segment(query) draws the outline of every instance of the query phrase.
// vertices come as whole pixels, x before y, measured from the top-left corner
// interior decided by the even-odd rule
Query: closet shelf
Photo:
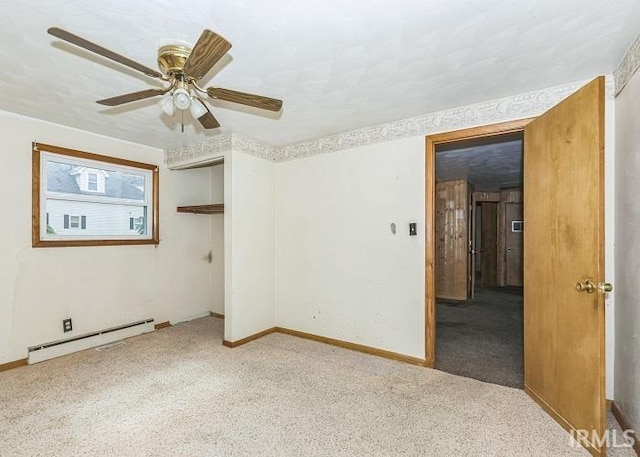
[[[206,205],[183,206],[177,207],[177,212],[183,213],[200,214],[220,214],[224,213],[224,204],[208,204]]]

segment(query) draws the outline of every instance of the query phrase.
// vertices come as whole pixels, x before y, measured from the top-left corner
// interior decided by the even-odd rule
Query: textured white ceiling
[[[460,179],[467,179],[473,186],[475,191],[495,191],[506,188],[522,187],[522,152],[523,144],[521,139],[511,139],[510,141],[506,141],[462,148],[458,149],[454,148],[436,154],[436,180],[445,181]]]
[[[538,0],[527,2],[508,0],[398,0],[394,1],[292,0],[269,2],[262,0],[192,0],[184,3],[165,0],[19,0],[0,2],[0,17],[5,18],[1,29],[0,109],[6,110],[123,139],[164,148],[196,143],[220,131],[205,132],[189,123],[186,134],[181,134],[175,122],[162,114],[154,98],[111,109],[95,104],[95,100],[150,87],[158,83],[140,74],[58,40],[46,33],[49,26],[58,26],[154,68],[158,45],[170,38],[195,42],[205,26],[227,38],[234,45],[228,54],[205,79],[207,83],[284,99],[284,108],[280,116],[213,101],[213,112],[225,128],[277,145],[282,145],[425,113],[557,85],[611,72],[639,31],[640,4],[639,0]]]

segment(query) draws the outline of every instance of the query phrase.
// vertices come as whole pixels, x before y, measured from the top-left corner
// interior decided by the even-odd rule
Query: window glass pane
[[[46,163],[47,181],[47,192],[69,196],[90,195],[96,197],[104,198],[106,201],[125,200],[142,203],[146,201],[147,184],[144,173],[137,173],[105,168],[96,168],[55,161],[50,159]]]
[[[98,191],[98,175],[95,173],[89,173],[87,174],[88,180],[88,190],[91,191]]]
[[[142,206],[136,206],[120,204],[107,204],[88,201],[82,201],[48,198],[46,202],[46,210],[49,214],[49,223],[47,227],[48,234],[69,235],[75,233],[85,236],[97,235],[108,236],[126,236],[147,235],[146,226],[146,208]],[[68,228],[65,230],[65,215],[69,215]],[[81,220],[84,221],[84,227],[81,226]],[[133,225],[129,224],[132,218]]]
[[[41,155],[41,169],[40,211],[41,219],[46,219],[46,224],[40,224],[40,238],[45,241],[88,240],[155,240],[152,213],[154,209],[153,194],[154,171],[150,168],[137,167],[106,160],[83,158],[47,152]]]

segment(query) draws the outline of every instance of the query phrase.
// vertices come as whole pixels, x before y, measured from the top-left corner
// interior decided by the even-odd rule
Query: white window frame
[[[71,215],[70,213],[69,218],[69,229],[80,229],[81,225],[81,216],[77,215]],[[75,218],[77,219],[77,223],[74,227],[74,224],[73,219]]]
[[[91,172],[87,172],[87,191],[92,192],[99,192],[99,180],[98,173]],[[96,177],[95,178],[95,189],[91,189],[92,180],[91,179],[92,176]]]

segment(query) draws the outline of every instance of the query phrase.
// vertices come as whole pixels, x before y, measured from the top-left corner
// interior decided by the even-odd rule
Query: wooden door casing
[[[436,310],[435,306],[436,284],[436,246],[437,242],[436,231],[436,178],[435,174],[436,146],[463,140],[477,139],[500,135],[505,135],[522,132],[525,126],[531,122],[533,118],[528,118],[470,128],[426,136],[425,141],[425,219],[426,223],[425,234],[425,350],[426,367],[431,367],[435,366],[436,348]],[[482,196],[476,201],[483,201]],[[478,192],[479,196],[486,193]],[[489,193],[493,197],[493,193]]]

